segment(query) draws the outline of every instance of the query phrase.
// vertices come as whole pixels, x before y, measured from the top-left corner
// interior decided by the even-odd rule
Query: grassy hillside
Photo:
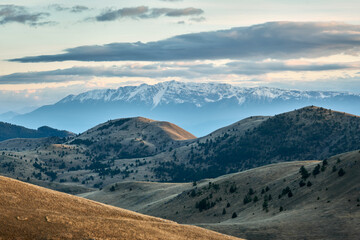
[[[190,133],[171,123],[156,121],[140,117],[128,118],[112,120],[88,130],[70,142],[72,145],[85,145],[88,149],[88,154],[95,158],[106,158],[110,159],[123,158],[132,158],[152,156],[158,153],[184,145],[184,140],[194,139],[197,138]]]
[[[155,168],[156,176],[165,181],[188,181],[200,179],[207,177],[214,177],[231,172],[248,169],[273,163],[286,161],[323,159],[339,153],[360,149],[360,117],[344,113],[312,106],[270,117],[255,117],[249,118],[217,131],[186,146],[174,150],[169,154],[164,154],[160,157],[169,161],[162,161],[160,166]],[[244,129],[244,125],[250,127]]]
[[[177,126],[170,123],[141,118],[117,119],[101,124],[66,142],[62,141],[57,142],[50,139],[42,140],[27,140],[19,139],[0,142],[0,173],[7,176],[29,181],[36,180],[74,185],[81,185],[87,188],[101,188],[112,183],[129,181],[191,182],[206,178],[219,176],[273,163],[301,160],[314,160],[323,159],[338,153],[360,149],[360,117],[315,107],[307,107],[298,110],[271,117],[256,116],[245,119],[226,127],[220,129],[202,138],[197,138]]]
[[[166,240],[173,239],[237,239],[197,227],[180,225],[174,222],[144,215],[94,202],[73,196],[57,192],[14,180],[0,176],[0,209],[1,213],[0,224],[0,238],[3,239],[162,239]]]
[[[332,157],[323,161],[288,162],[269,165],[212,179],[203,180],[196,183],[187,183],[170,185],[151,183],[122,183],[109,185],[102,190],[81,195],[87,198],[105,202],[114,205],[136,210],[143,213],[168,219],[188,224],[194,224],[221,232],[248,239],[355,239],[360,233],[359,227],[360,221],[360,154],[358,150]],[[305,170],[301,175],[300,168],[305,165]]]

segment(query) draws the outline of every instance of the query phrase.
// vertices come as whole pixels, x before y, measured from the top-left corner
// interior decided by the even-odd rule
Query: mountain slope
[[[163,159],[159,167],[155,169],[158,178],[165,180],[180,181],[186,181],[197,180],[188,176],[195,176],[199,179],[206,177],[214,177],[234,171],[247,169],[272,163],[285,161],[323,159],[339,153],[360,149],[360,117],[317,107],[311,106],[271,117],[252,117],[231,125],[199,139],[192,143],[173,150],[170,154],[160,154],[157,159]],[[173,159],[180,160],[177,162]]]
[[[339,153],[360,149],[360,117],[316,107],[307,107],[271,117],[260,116],[247,118],[226,127],[220,129],[202,138],[193,139],[192,135],[169,123],[155,121],[143,118],[130,118],[113,120],[97,126],[66,142],[57,142],[49,139],[45,142],[41,141],[7,141],[0,144],[1,154],[0,172],[7,176],[29,181],[36,180],[63,183],[71,185],[81,185],[87,188],[99,188],[115,182],[134,180],[145,181],[180,182],[187,182],[226,174],[278,162],[302,160],[310,160],[323,159]]]
[[[70,132],[66,131],[63,131],[55,129],[45,126],[41,127],[36,130],[30,129],[24,127],[11,124],[3,122],[0,122],[0,141],[1,141],[14,138],[35,138],[52,137],[50,136],[59,137],[66,137],[73,136],[74,134]]]
[[[195,136],[183,129],[171,123],[167,122],[156,121],[140,117],[128,118],[112,120],[88,130],[70,142],[72,144],[86,145],[91,153],[97,156],[102,155],[103,158],[107,156],[122,158],[127,158],[146,157],[184,145],[187,140],[195,139]]]
[[[356,239],[360,232],[360,197],[359,193],[360,183],[360,153],[359,150],[335,156],[323,161],[310,161],[279,163],[265,166],[237,173],[226,175],[213,179],[208,179],[192,184],[188,183],[174,184],[135,182],[127,182],[112,184],[99,191],[82,194],[83,197],[134,210],[147,214],[181,222],[188,224],[194,224],[218,231],[252,240],[265,239]],[[305,166],[309,174],[305,177],[300,172],[301,166]]]
[[[198,136],[203,136],[221,127],[250,116],[259,115],[272,115],[309,105],[315,105],[348,112],[355,114],[360,114],[360,110],[356,107],[360,102],[360,96],[356,94],[337,92],[305,91],[279,89],[262,87],[250,88],[239,87],[227,84],[213,83],[187,83],[171,81],[151,85],[143,84],[139,86],[127,86],[116,89],[95,90],[76,95],[69,95],[54,105],[44,106],[30,113],[13,117],[12,122],[29,127],[39,127],[39,124],[70,130],[74,132],[82,132],[102,122],[112,119],[139,116],[155,119],[160,119],[174,123],[184,128]]]
[[[1,212],[0,225],[0,237],[6,239],[236,239],[236,238],[219,234],[214,232],[196,227],[180,225],[173,222],[136,213],[61,193],[24,183],[0,176],[0,208]]]

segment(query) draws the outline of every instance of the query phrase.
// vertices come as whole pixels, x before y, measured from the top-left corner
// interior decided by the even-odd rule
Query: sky
[[[234,84],[246,87],[261,86],[305,90],[346,91],[360,93],[360,0],[319,0],[315,1],[303,0],[224,0],[220,1],[210,0],[135,0],[131,1],[119,0],[80,0],[76,1],[64,0],[0,1],[0,112],[14,111],[22,113],[43,105],[54,103],[68,95],[101,88],[116,88],[127,85],[152,84],[159,82],[173,80],[193,82],[217,82]]]

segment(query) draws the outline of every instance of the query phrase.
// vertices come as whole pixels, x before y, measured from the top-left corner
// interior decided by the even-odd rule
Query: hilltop
[[[174,124],[167,122],[153,120],[141,117],[137,117],[135,118],[128,118],[112,120],[94,127],[81,134],[69,143],[73,145],[83,145],[87,146],[90,152],[95,155],[110,156],[114,158],[127,158],[146,157],[184,145],[184,140],[189,140],[197,138],[190,133]]]
[[[290,162],[273,164],[237,173],[229,174],[213,179],[206,179],[192,183],[170,183],[123,182],[106,186],[102,190],[83,194],[80,196],[147,214],[189,224],[193,224],[236,236],[252,240],[271,239],[356,239],[360,232],[358,227],[360,223],[360,197],[358,189],[360,188],[360,151],[356,151],[341,154],[322,161],[310,161]],[[303,165],[305,170],[301,171]]]
[[[0,177],[0,209],[1,213],[0,224],[0,238],[9,239],[146,239],[213,239],[237,239],[237,238],[224,235],[197,227],[191,226],[180,225],[174,222],[158,218],[152,217],[121,209],[62,193],[57,192],[14,180],[4,177]]]
[[[197,179],[187,177],[196,175],[200,179],[207,177],[214,177],[231,172],[238,171],[278,162],[301,160],[312,160],[323,159],[339,153],[360,149],[360,117],[353,115],[313,106],[303,108],[270,117],[251,117],[240,121],[227,127],[220,129],[185,146],[175,149],[169,154],[160,154],[158,160],[163,159],[159,167],[155,169],[157,176],[163,180],[188,181]]]

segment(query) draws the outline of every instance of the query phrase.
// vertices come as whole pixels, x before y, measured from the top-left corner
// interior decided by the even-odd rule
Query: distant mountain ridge
[[[140,116],[153,119],[160,119],[174,123],[198,136],[203,136],[219,128],[249,116],[262,115],[273,115],[309,105],[315,105],[360,115],[360,109],[356,106],[360,105],[360,95],[342,92],[285,90],[275,88],[261,87],[247,88],[221,83],[190,83],[171,81],[151,85],[143,84],[139,86],[127,86],[114,89],[95,90],[75,95],[69,95],[55,104],[41,107],[32,112],[14,117],[11,122],[33,128],[37,128],[39,124],[46,125],[79,133],[84,131],[102,122],[112,119]]]
[[[67,131],[54,129],[46,126],[43,126],[37,129],[38,130],[30,129],[20,126],[11,124],[3,122],[0,122],[0,141],[16,138],[33,138],[54,137],[65,137],[74,136],[74,134],[70,132]]]
[[[170,104],[189,103],[200,107],[208,103],[217,102],[226,99],[235,98],[239,105],[252,100],[266,100],[270,101],[278,99],[283,99],[285,100],[293,98],[299,99],[306,98],[324,99],[339,96],[349,95],[348,93],[334,92],[327,91],[327,92],[310,91],[288,90],[264,87],[259,87],[249,88],[236,86],[228,84],[216,83],[188,83],[172,81],[151,85],[143,84],[139,86],[133,86],[121,87],[117,89],[94,90],[76,95],[70,95],[58,102],[60,103],[77,102],[83,102],[96,100],[106,102],[123,101],[131,103],[132,102],[140,101],[155,108],[159,105]],[[350,95],[359,96],[355,94]]]

